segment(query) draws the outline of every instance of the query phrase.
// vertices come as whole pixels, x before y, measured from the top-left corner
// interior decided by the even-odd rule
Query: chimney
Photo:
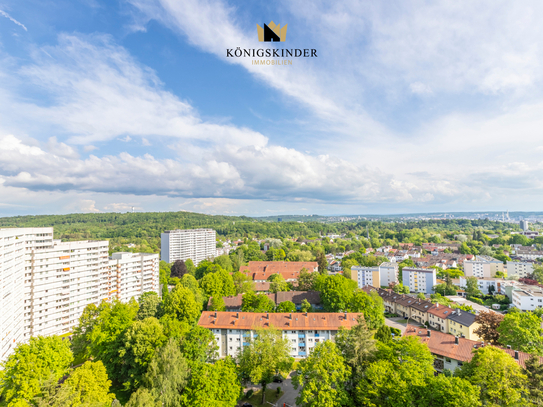
[[[239,313],[240,312],[236,313],[236,318],[239,318]]]
[[[292,313],[290,313],[290,319],[292,319]]]
[[[459,344],[459,340],[458,336],[455,336],[455,345],[458,345]]]
[[[344,319],[347,320],[347,312],[345,312],[344,315]]]
[[[511,345],[507,345],[507,349],[510,350],[511,349]]]
[[[215,313],[214,317],[217,318],[217,311],[215,311]]]
[[[431,336],[431,332],[428,328],[427,332],[427,336],[430,337]]]
[[[516,350],[515,349],[514,356],[515,360],[519,360],[519,352]]]
[[[457,311],[457,315],[461,316],[459,315],[461,315],[461,311],[459,310]]]
[[[436,305],[436,308],[439,308],[439,303],[434,304]]]

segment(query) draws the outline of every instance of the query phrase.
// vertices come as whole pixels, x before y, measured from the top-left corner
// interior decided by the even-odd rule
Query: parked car
[[[283,378],[280,376],[276,376],[273,378],[273,382],[276,383],[281,383],[283,382]]]
[[[249,403],[245,403],[240,407],[253,407],[253,405]]]

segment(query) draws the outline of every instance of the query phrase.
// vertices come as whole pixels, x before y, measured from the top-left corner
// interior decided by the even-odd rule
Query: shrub
[[[251,390],[248,390],[246,394],[246,398],[248,399],[252,396],[254,392],[253,389],[249,389]]]

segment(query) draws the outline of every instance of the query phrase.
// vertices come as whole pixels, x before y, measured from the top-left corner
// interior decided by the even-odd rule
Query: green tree
[[[502,350],[491,346],[475,349],[472,360],[464,364],[458,373],[458,376],[467,380],[474,385],[479,386],[481,393],[481,400],[485,403],[490,405],[513,406],[523,402],[523,394],[526,390],[524,384],[528,378],[522,372],[520,367],[513,358]]]
[[[153,394],[152,391],[144,387],[140,387],[133,393],[130,398],[125,407],[161,407],[162,403],[156,400],[156,398]]]
[[[461,254],[472,254],[472,252],[470,248],[468,246],[466,242],[462,242],[460,247],[459,250]]]
[[[79,320],[79,324],[74,328],[71,347],[75,360],[80,361],[87,360],[90,356],[90,346],[91,342],[89,336],[93,328],[99,314],[99,308],[94,304],[88,304],[85,308]]]
[[[249,291],[255,291],[255,283],[247,274],[237,271],[233,274],[233,280],[236,292],[236,294],[245,293]]]
[[[182,338],[189,332],[191,328],[190,324],[186,321],[179,321],[175,315],[167,314],[160,318],[160,322],[163,328],[164,335],[168,338]]]
[[[269,283],[270,281],[270,286],[269,291],[275,293],[281,291],[288,291],[289,287],[286,281],[282,275],[277,273],[272,275],[268,278]]]
[[[217,361],[213,364],[203,363],[197,363],[193,364],[190,378],[182,396],[183,400],[180,405],[184,407],[236,406],[238,400],[242,393],[242,388],[240,384],[235,365],[231,358],[228,357]]]
[[[203,363],[213,363],[218,357],[218,347],[214,336],[210,330],[197,325],[195,325],[182,340],[180,348],[182,353],[188,360]]]
[[[409,294],[410,291],[408,286],[405,286],[401,283],[397,283],[399,284],[395,284],[392,289],[393,291],[399,294]]]
[[[374,290],[369,294],[361,290],[357,290],[352,297],[351,302],[348,308],[350,311],[363,313],[367,325],[369,329],[375,330],[384,324],[384,303],[381,297]]]
[[[146,292],[140,296],[139,301],[138,299],[139,304],[139,308],[138,312],[137,317],[140,320],[150,317],[156,317],[161,301],[161,300],[155,292]]]
[[[300,291],[315,291],[315,286],[316,280],[319,275],[320,274],[312,272],[312,273],[308,272],[306,268],[302,268],[299,275],[298,280],[298,284],[297,289]]]
[[[270,299],[267,295],[263,294],[256,294],[253,292],[248,292],[243,295],[242,300],[242,312],[273,312],[275,308],[275,302]]]
[[[529,359],[525,363],[525,368],[523,371],[527,378],[528,401],[530,401],[534,405],[543,405],[543,364],[541,364],[539,357],[535,355],[531,355]]]
[[[199,283],[193,275],[189,274],[185,274],[180,280],[180,284],[189,289],[194,295],[195,300],[198,305],[202,310],[205,299],[201,289]]]
[[[114,394],[109,393],[111,382],[108,377],[105,367],[101,361],[93,362],[87,361],[81,366],[75,369],[64,383],[63,386],[69,386],[72,397],[71,406],[83,406],[99,404],[109,407],[115,398]]]
[[[194,276],[195,274],[196,268],[192,260],[191,259],[187,259],[185,262],[185,264],[189,273],[190,274]]]
[[[297,372],[292,381],[295,389],[301,388],[298,396],[296,402],[298,406],[333,407],[350,405],[350,400],[349,395],[346,389],[346,385],[350,377],[350,373],[349,368],[345,365],[344,360],[335,344],[329,340],[316,345],[308,357],[299,362]]]
[[[170,339],[165,346],[157,351],[150,362],[146,373],[143,378],[143,383],[153,397],[152,403],[156,403],[161,406],[168,407],[176,407],[181,405],[182,399],[181,395],[188,381],[189,375],[189,364],[181,352],[176,340]],[[134,402],[143,395],[132,393],[131,402],[134,397]]]
[[[319,250],[316,255],[316,261],[318,264],[318,272],[322,274],[327,274],[328,263],[324,253],[323,251]]]
[[[345,361],[350,367],[355,378],[359,377],[373,358],[377,350],[376,343],[372,333],[367,327],[364,319],[361,315],[357,321],[358,323],[349,330],[341,328],[336,336],[335,341]]]
[[[238,363],[241,374],[252,382],[261,384],[262,388],[262,405],[265,401],[265,393],[267,385],[272,382],[274,376],[278,373],[289,373],[294,360],[290,355],[290,344],[289,340],[283,337],[281,332],[270,326],[270,329],[257,329],[257,337],[249,340],[249,346],[244,346],[238,357]]]
[[[300,307],[301,312],[312,312],[313,308],[312,306],[307,299],[303,299],[301,305],[301,309]]]
[[[99,307],[99,314],[94,325],[92,330],[89,335],[91,353],[94,359],[102,361],[106,367],[109,377],[113,379],[116,377],[116,369],[119,364],[122,363],[119,357],[119,351],[123,344],[123,335],[126,329],[131,325],[139,310],[139,306],[136,301],[131,300],[129,303],[122,303],[118,301],[111,303],[102,302]]]
[[[57,381],[67,373],[73,358],[69,345],[69,341],[63,341],[59,336],[41,337],[31,337],[28,344],[21,343],[17,345],[13,352],[1,366],[1,396],[9,406],[16,405],[25,405],[25,401],[30,401],[40,393],[41,383],[51,377]]]
[[[505,315],[503,320],[497,329],[500,343],[505,346],[510,345],[516,350],[520,350],[525,352],[543,355],[543,330],[541,327],[541,318],[530,312],[513,312]]]
[[[188,269],[186,266],[185,262],[182,260],[176,260],[171,267],[171,272],[170,277],[176,277],[180,279],[181,278],[186,274],[188,273]]]
[[[420,292],[417,294],[417,298],[423,300],[427,299],[426,298],[425,294],[424,294]]]
[[[294,303],[290,301],[284,301],[277,305],[275,312],[280,313],[291,313],[296,312],[296,307]]]
[[[135,390],[139,385],[141,380],[141,376],[146,372],[148,364],[153,357],[157,348],[161,347],[165,343],[167,339],[163,332],[163,327],[155,317],[149,317],[142,321],[136,321],[128,328],[124,334],[124,346],[119,350],[120,362],[115,370],[115,378],[122,382],[126,389]]]
[[[418,388],[417,406],[424,407],[431,407],[435,406],[446,407],[477,407],[482,405],[479,399],[479,388],[473,385],[467,380],[456,377],[447,377],[442,374],[428,379],[425,386]]]
[[[541,265],[534,265],[533,268],[533,277],[539,284],[543,283],[543,266]]]
[[[359,381],[355,383],[354,398],[357,405],[376,407],[382,407],[415,406],[416,397],[410,382],[403,368],[387,360],[379,360],[370,364]]]
[[[201,309],[196,302],[194,294],[187,288],[180,284],[174,288],[170,294],[164,301],[163,309],[165,314],[169,314],[175,317],[181,321],[185,321],[191,324],[195,322],[199,316]]]
[[[208,298],[214,296],[232,296],[236,294],[236,291],[233,279],[231,275],[222,268],[215,272],[206,274],[200,282],[200,286],[202,290],[205,297]]]
[[[234,272],[232,262],[229,256],[227,255],[222,255],[214,258],[213,263],[220,266],[225,270],[230,273]]]
[[[339,275],[325,277],[320,288],[321,294],[321,299],[324,309],[329,312],[338,312],[348,310],[351,304],[354,292],[358,288],[356,282]]]
[[[384,343],[388,343],[393,340],[392,339],[392,332],[389,326],[383,325],[377,331],[374,336],[374,340],[382,342]]]
[[[215,296],[210,299],[210,304],[208,308],[208,310],[213,311],[225,311],[226,309],[224,300],[222,296]]]
[[[478,287],[478,279],[475,277],[467,277],[466,280],[465,292],[468,297],[477,297],[482,295],[481,291]]]

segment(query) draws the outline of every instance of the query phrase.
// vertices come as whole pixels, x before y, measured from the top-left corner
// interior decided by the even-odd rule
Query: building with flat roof
[[[512,290],[512,305],[519,309],[523,311],[532,311],[538,308],[543,307],[543,288],[538,286],[528,285],[524,284],[516,286]]]
[[[190,229],[186,230],[174,230],[166,231],[161,234],[161,260],[171,263],[180,260],[184,261],[191,259],[194,265],[198,265],[202,260],[211,259],[215,257],[217,244],[216,239],[216,232],[212,229]]]
[[[504,265],[502,261],[493,258],[489,256],[479,255],[472,260],[466,260],[464,263],[464,275],[467,277],[495,277],[497,271],[504,272]]]
[[[61,335],[71,332],[76,325],[85,307],[90,304],[100,305],[101,301],[138,299],[143,292],[152,291],[159,293],[159,277],[158,254],[115,253],[112,260],[108,257],[109,247],[108,241],[85,241],[63,242],[53,239],[53,228],[12,228],[0,230],[0,339],[0,362],[5,360],[12,352],[17,343],[26,342],[33,336]]]
[[[534,261],[507,261],[507,276],[512,277],[525,278],[529,276],[533,273]]]
[[[261,313],[204,311],[198,322],[199,326],[209,329],[213,334],[219,347],[219,357],[235,356],[242,351],[243,346],[247,346],[250,340],[255,338],[257,329],[261,328],[266,329],[272,327],[281,331],[284,338],[288,339],[291,345],[291,356],[295,358],[305,358],[320,341],[333,340],[341,327],[349,329],[358,324],[357,318],[363,314],[357,313]]]
[[[411,292],[419,292],[429,294],[434,293],[433,288],[437,283],[436,270],[434,269],[410,268],[404,267],[402,271],[402,281],[404,286],[408,286]]]

